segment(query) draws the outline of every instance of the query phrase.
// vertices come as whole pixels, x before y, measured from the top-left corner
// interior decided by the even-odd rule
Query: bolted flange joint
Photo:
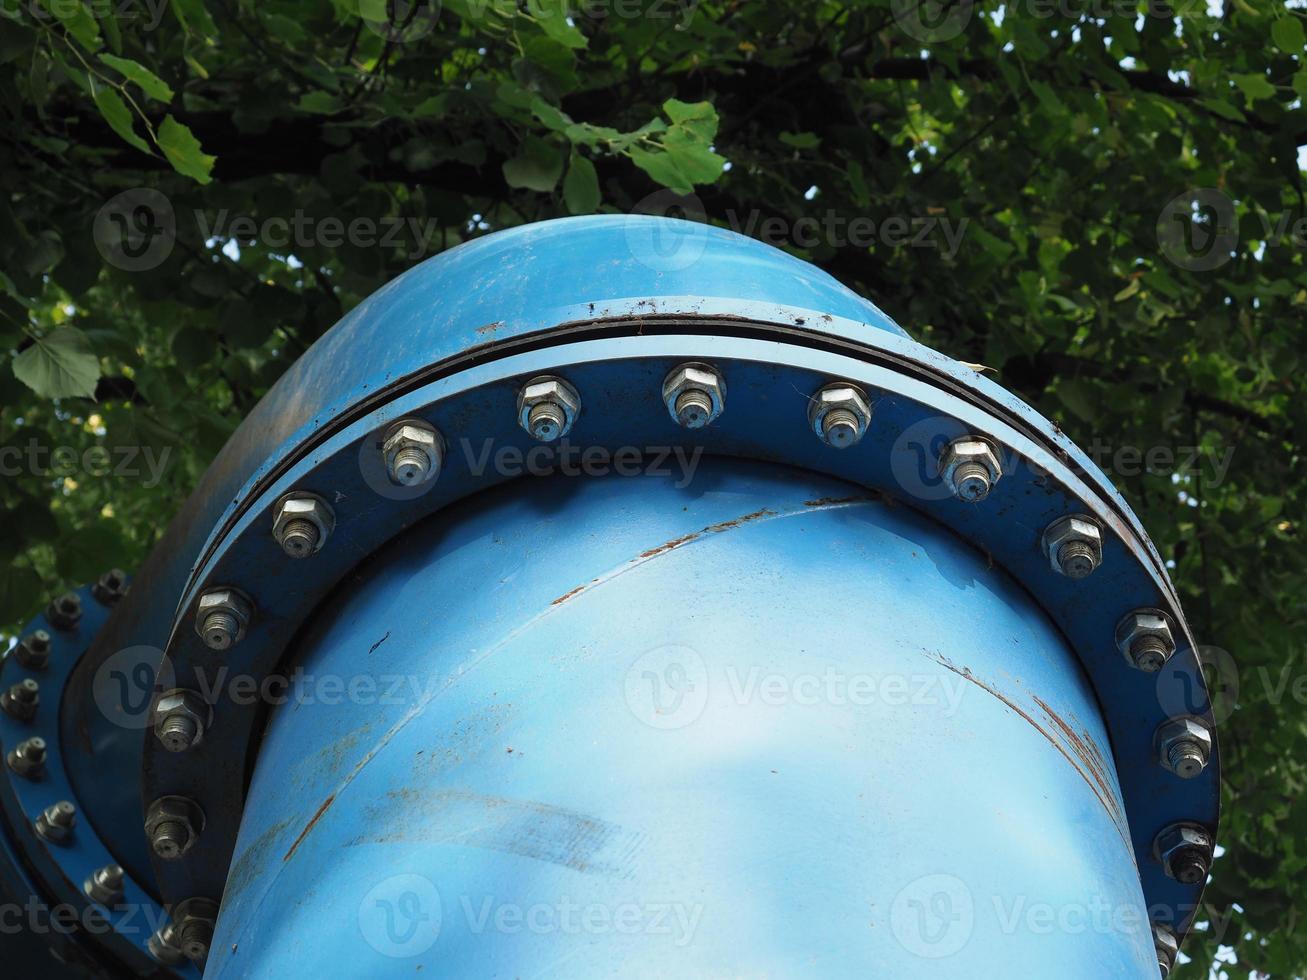
[[[253,615],[253,603],[242,593],[232,588],[216,588],[205,592],[198,601],[195,623],[196,631],[211,650],[226,650],[243,638]]]
[[[166,796],[155,800],[148,808],[144,828],[147,837],[155,854],[164,860],[176,860],[182,857],[195,843],[204,827],[204,814],[193,800],[176,796]]]
[[[37,834],[49,842],[61,844],[66,843],[72,835],[76,820],[76,807],[70,802],[65,800],[53,804],[41,812],[34,824]]]
[[[394,423],[387,431],[383,440],[382,450],[388,474],[393,483],[403,486],[415,486],[436,478],[443,464],[445,445],[443,437],[431,424],[419,419],[407,419]]]
[[[519,391],[517,399],[518,420],[520,427],[539,442],[552,442],[566,435],[571,429],[581,409],[581,399],[576,389],[566,381],[556,376],[538,376],[525,383]]]
[[[15,684],[0,695],[0,709],[14,719],[28,723],[35,717],[40,703],[38,682],[29,678]]]
[[[6,761],[10,769],[24,778],[35,779],[42,773],[47,757],[47,747],[43,738],[33,737],[21,742],[7,754]]]
[[[1002,465],[996,445],[984,436],[968,435],[954,441],[944,448],[940,461],[940,474],[956,498],[965,502],[978,502],[986,498],[1003,474]]]
[[[174,933],[178,947],[186,958],[197,963],[202,963],[208,956],[214,933],[218,911],[217,904],[209,899],[191,898],[180,902],[173,910]]]
[[[322,549],[336,524],[333,509],[321,498],[314,494],[303,492],[296,492],[283,497],[276,506],[272,534],[287,556],[298,559],[306,558]]]
[[[683,428],[696,429],[708,426],[721,415],[725,408],[726,387],[723,375],[715,368],[702,362],[688,362],[673,369],[665,378],[662,389],[663,401],[672,419]]]
[[[121,903],[124,896],[124,871],[118,864],[111,864],[94,871],[83,884],[83,892],[94,901],[107,907],[111,907]]]
[[[1149,673],[1155,673],[1160,670],[1174,653],[1176,645],[1171,629],[1169,617],[1161,610],[1148,608],[1131,611],[1118,623],[1115,633],[1116,644],[1129,663],[1136,668]]]
[[[1183,779],[1191,779],[1201,774],[1209,761],[1213,743],[1212,731],[1202,719],[1190,716],[1169,719],[1158,728],[1155,734],[1155,745],[1159,764]]]
[[[1046,528],[1042,537],[1042,547],[1054,571],[1074,580],[1082,579],[1093,573],[1103,560],[1101,527],[1094,518],[1083,514],[1075,514],[1057,519]]]
[[[1214,843],[1210,833],[1202,826],[1190,823],[1177,823],[1164,828],[1154,840],[1154,854],[1168,876],[1184,884],[1198,884],[1203,882],[1209,873],[1213,857]]]
[[[82,617],[82,606],[80,596],[74,592],[68,592],[52,600],[46,610],[46,617],[52,626],[61,631],[68,631],[76,628]]]
[[[44,670],[48,665],[52,647],[52,641],[49,633],[43,630],[36,630],[20,642],[14,651],[15,658],[23,667],[33,670]]]
[[[843,449],[853,446],[863,438],[871,419],[872,406],[864,391],[858,386],[848,382],[836,382],[823,386],[809,399],[808,420],[815,434],[829,447]]]
[[[154,707],[154,733],[166,751],[177,753],[186,751],[200,744],[206,731],[212,720],[212,708],[198,693],[181,689],[174,689],[161,694]]]

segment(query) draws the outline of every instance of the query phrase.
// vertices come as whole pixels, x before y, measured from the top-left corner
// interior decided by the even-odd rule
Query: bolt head
[[[181,902],[173,909],[172,916],[174,924],[173,940],[187,958],[198,963],[207,958],[219,909],[213,901],[201,898],[191,898]]]
[[[970,435],[953,441],[945,448],[940,461],[941,475],[957,499],[969,502],[977,502],[985,498],[1003,474],[1002,466],[996,445],[985,437]],[[983,468],[988,475],[987,480],[964,464],[974,464]]]
[[[1177,648],[1171,629],[1169,617],[1161,610],[1145,608],[1131,611],[1118,623],[1115,633],[1116,644],[1128,663],[1142,670],[1152,673],[1159,671]],[[1150,649],[1140,656],[1135,653],[1135,644],[1143,638],[1156,638],[1162,645],[1164,652]]]
[[[430,425],[422,420],[408,419],[396,423],[388,429],[383,440],[382,450],[388,472],[394,482],[404,486],[413,486],[433,479],[437,476],[443,462],[444,442],[439,433]],[[428,459],[425,471],[411,464],[400,465],[397,457],[407,449],[423,454]]]
[[[329,505],[321,498],[313,494],[297,492],[283,497],[276,506],[272,533],[287,555],[294,558],[303,558],[320,551],[336,525],[334,513]],[[298,520],[307,520],[316,527],[318,534],[311,546],[304,538],[285,535],[289,524]]]
[[[181,752],[194,747],[200,743],[212,717],[212,709],[202,697],[194,692],[180,689],[175,689],[161,694],[155,704],[153,716],[155,734],[165,749],[171,752]],[[195,736],[189,740],[184,740],[175,735],[164,731],[167,721],[179,716],[191,719],[195,727]]]
[[[152,843],[156,854],[166,860],[175,860],[188,852],[197,839],[204,826],[204,816],[198,805],[185,797],[167,796],[156,800],[148,807],[144,828],[147,837]],[[170,841],[166,852],[154,843],[154,839],[160,827],[165,823],[185,827],[186,834],[182,841],[174,845]]]
[[[869,424],[872,413],[872,406],[864,391],[858,386],[845,382],[839,382],[825,385],[809,399],[808,416],[810,426],[822,441],[834,448],[847,448],[861,440]],[[827,415],[837,410],[843,410],[851,415],[851,424],[847,426],[842,425],[828,431],[825,425]]]
[[[708,426],[721,415],[725,407],[726,387],[723,376],[713,366],[699,362],[688,362],[673,369],[664,380],[662,391],[663,400],[674,422],[686,428],[696,429]],[[707,395],[711,405],[708,415],[697,414],[693,417],[684,417],[678,414],[677,402],[686,391],[700,391]]]
[[[1174,965],[1179,949],[1179,944],[1175,932],[1169,927],[1160,923],[1153,925],[1153,934],[1158,963],[1162,978],[1167,976]]]
[[[198,602],[195,623],[196,630],[209,648],[216,650],[224,650],[238,642],[243,638],[253,615],[253,607],[249,599],[237,590],[228,588],[214,588],[202,594]],[[236,620],[238,627],[236,636],[220,636],[205,632],[207,618],[214,613],[227,613]]]
[[[1213,745],[1212,731],[1202,719],[1190,716],[1167,719],[1155,732],[1155,743],[1158,762],[1165,768],[1184,779],[1194,778],[1203,771],[1210,757]],[[1183,757],[1177,766],[1172,763],[1172,748],[1183,745],[1192,746],[1194,750]]]
[[[76,627],[82,616],[82,606],[80,596],[75,592],[68,592],[54,599],[47,608],[46,617],[55,628],[61,630],[70,630]]]
[[[44,670],[48,664],[52,646],[50,634],[43,630],[37,630],[22,640],[15,650],[15,658],[26,668],[36,670]]]
[[[522,429],[541,441],[552,441],[566,435],[571,429],[581,409],[581,399],[575,388],[565,380],[554,376],[542,376],[529,380],[519,391],[517,402],[518,422]],[[532,410],[540,405],[552,405],[561,410],[563,421],[561,428],[556,432],[534,434],[530,421]]]
[[[101,576],[92,588],[92,595],[100,602],[107,605],[111,605],[119,601],[127,592],[128,587],[126,574],[120,569],[112,569]]]
[[[1074,514],[1057,519],[1046,528],[1042,540],[1042,547],[1054,571],[1072,579],[1079,579],[1088,576],[1103,561],[1101,525],[1093,518],[1082,514]],[[1079,559],[1071,565],[1064,565],[1060,557],[1063,546],[1074,543],[1081,544],[1090,550],[1090,555]]]
[[[1205,880],[1211,865],[1214,843],[1209,831],[1197,824],[1179,823],[1167,827],[1157,835],[1154,844],[1154,853],[1168,876],[1185,884],[1197,884]]]

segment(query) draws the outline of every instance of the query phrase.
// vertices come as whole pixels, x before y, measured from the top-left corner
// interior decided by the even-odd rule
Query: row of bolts
[[[726,410],[726,382],[720,371],[708,364],[690,361],[675,368],[665,378],[661,392],[668,412],[679,426],[692,430],[707,427]],[[382,453],[389,478],[400,486],[414,486],[436,478],[443,464],[445,444],[439,431],[422,419],[408,418],[390,425],[382,440]],[[871,401],[861,387],[847,380],[825,384],[809,400],[808,422],[817,438],[834,449],[848,449],[862,440],[872,417]],[[535,377],[522,385],[517,396],[518,424],[537,442],[552,443],[569,433],[582,407],[577,388],[557,375]],[[975,504],[986,498],[1004,473],[998,449],[986,436],[965,435],[946,446],[939,460],[940,474],[957,500]],[[334,514],[327,502],[313,493],[291,493],[278,502],[272,534],[287,556],[301,560],[319,552],[336,525]],[[1071,579],[1087,578],[1102,562],[1102,526],[1089,515],[1075,514],[1056,519],[1042,534],[1042,547],[1054,571]],[[1169,617],[1158,609],[1138,609],[1127,614],[1116,626],[1116,644],[1132,667],[1157,673],[1177,649]],[[1204,770],[1211,756],[1212,732],[1202,719],[1186,716],[1166,720],[1154,735],[1159,764],[1184,779],[1194,778]],[[155,734],[168,752],[183,752],[201,743],[213,709],[195,692],[176,690],[161,695],[154,708]],[[236,589],[213,589],[200,596],[195,629],[212,650],[226,650],[242,639],[255,611],[250,598]],[[1214,841],[1201,825],[1181,823],[1162,830],[1153,847],[1167,874],[1188,885],[1204,881],[1210,868]],[[146,825],[155,853],[166,859],[180,858],[197,839],[204,817],[193,801],[167,796],[151,806]],[[213,923],[206,910],[159,939],[157,957],[182,953],[197,960],[205,957]],[[28,678],[0,694],[0,708],[18,720],[31,721],[39,704],[38,683]],[[62,843],[71,833],[76,808],[62,800],[42,812],[35,830],[52,843]],[[23,777],[38,778],[47,749],[42,738],[21,741],[8,755],[9,768]],[[85,884],[87,894],[104,905],[121,898],[122,869],[113,864],[96,872]],[[49,655],[50,635],[39,630],[17,647],[16,656],[25,666],[42,670]],[[72,628],[80,617],[77,596],[71,593],[53,602],[47,616],[56,627]],[[1163,976],[1172,964],[1174,939],[1160,934],[1154,929]],[[118,596],[126,578],[116,570],[103,577],[94,589]]]

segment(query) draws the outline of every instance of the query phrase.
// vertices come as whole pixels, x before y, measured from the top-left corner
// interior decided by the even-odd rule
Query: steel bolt
[[[92,587],[92,595],[99,602],[106,605],[111,605],[119,601],[127,593],[127,576],[121,569],[113,569],[101,576]]]
[[[1042,547],[1054,571],[1074,580],[1083,579],[1092,573],[1102,562],[1102,538],[1100,525],[1094,518],[1081,514],[1075,514],[1057,519],[1046,528],[1042,538]]]
[[[1171,927],[1158,923],[1153,925],[1153,934],[1160,975],[1163,978],[1167,977],[1174,965],[1178,952],[1179,946],[1177,937]]]
[[[679,425],[688,429],[700,429],[710,424],[724,412],[726,391],[725,382],[719,371],[710,365],[697,362],[693,362],[680,365],[672,370],[664,380],[662,391],[664,403],[673,419]]]
[[[84,882],[83,892],[94,901],[105,906],[113,906],[121,903],[124,895],[124,871],[119,865],[111,864],[94,871]]]
[[[155,704],[154,713],[154,728],[156,736],[167,751],[176,753],[186,751],[200,743],[212,718],[212,710],[206,701],[196,693],[180,689],[174,689],[161,695]]]
[[[7,754],[7,763],[14,772],[26,778],[33,779],[39,774],[45,763],[47,756],[46,744],[43,738],[37,737],[32,737],[21,742]]]
[[[35,823],[35,830],[43,838],[54,843],[64,843],[71,836],[76,818],[76,808],[70,801],[60,801],[48,807],[40,814]]]
[[[34,718],[40,703],[39,694],[39,684],[34,680],[29,678],[15,684],[0,696],[0,709],[10,716],[18,720],[30,722]]]
[[[989,439],[979,436],[969,435],[951,442],[943,451],[940,461],[940,472],[955,497],[960,500],[973,503],[985,499],[1002,475],[1002,467],[996,446]]]
[[[1154,673],[1160,670],[1175,651],[1176,644],[1172,634],[1169,619],[1161,610],[1146,608],[1132,611],[1125,616],[1116,627],[1115,637],[1117,646],[1131,665],[1146,672]]]
[[[148,809],[144,826],[145,832],[156,855],[165,860],[175,860],[183,856],[194,844],[203,828],[204,822],[203,813],[193,801],[182,797],[168,796],[154,801]]]
[[[1179,823],[1167,827],[1157,835],[1154,844],[1154,853],[1168,876],[1184,884],[1198,884],[1205,880],[1210,870],[1214,845],[1211,836],[1205,828],[1195,824]]]
[[[212,589],[201,596],[197,606],[196,629],[208,647],[215,650],[225,650],[241,640],[253,615],[253,607],[249,600],[242,594],[233,589]]]
[[[563,379],[552,376],[540,376],[529,380],[518,392],[517,405],[519,425],[536,440],[542,442],[552,442],[567,434],[573,425],[581,409],[580,396],[574,387]]]
[[[1162,766],[1184,779],[1191,779],[1201,774],[1209,760],[1213,742],[1211,730],[1202,719],[1188,716],[1166,720],[1157,730],[1155,737],[1158,760]]]
[[[44,670],[48,665],[52,644],[50,634],[43,630],[37,630],[27,637],[15,648],[14,655],[18,662],[26,668],[34,670]]]
[[[306,558],[320,550],[325,544],[335,525],[334,511],[321,497],[306,493],[296,493],[284,497],[278,504],[273,526],[273,535],[287,556],[298,559]]]
[[[825,444],[837,449],[845,449],[859,442],[865,433],[871,418],[872,410],[870,402],[861,388],[848,382],[839,382],[825,385],[809,401],[808,418],[812,429]]]
[[[157,961],[165,965],[176,966],[183,964],[186,959],[178,943],[175,926],[171,923],[167,923],[147,939],[147,948],[151,956]]]
[[[441,469],[444,453],[444,440],[433,426],[419,419],[407,419],[395,423],[387,430],[382,447],[389,477],[394,483],[404,486],[415,486],[435,478]]]
[[[200,963],[207,958],[213,937],[218,910],[216,904],[208,899],[192,898],[179,903],[173,913],[176,941],[183,955],[194,962]]]
[[[76,627],[82,616],[81,598],[74,592],[68,592],[54,599],[46,609],[46,618],[57,630],[71,630]]]

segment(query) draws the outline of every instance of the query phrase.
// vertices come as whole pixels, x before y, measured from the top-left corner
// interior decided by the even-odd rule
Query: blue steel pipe
[[[874,306],[799,259],[720,229],[641,215],[549,221],[486,237],[427,261],[370,297],[315,345],[252,412],[112,612],[85,592],[86,619],[56,633],[53,665],[0,661],[0,688],[39,678],[43,708],[33,721],[0,712],[0,753],[39,732],[51,751],[38,778],[6,766],[0,780],[0,899],[26,892],[107,918],[109,930],[26,942],[63,962],[137,975],[285,976],[317,970],[348,975],[507,976],[1150,976],[1167,970],[1198,906],[1218,819],[1219,759],[1201,666],[1163,560],[1107,477],[1050,422],[970,368],[917,344]],[[663,380],[686,362],[707,363],[725,379],[724,410],[704,428],[678,426]],[[524,429],[523,393],[543,375],[574,387],[563,440],[542,446]],[[387,462],[387,436],[400,419],[428,427],[441,454],[431,479],[406,485]],[[964,493],[946,471],[946,447],[978,438],[994,453],[988,493]],[[840,450],[822,433],[821,392],[834,383],[867,407]],[[313,499],[319,546],[293,554],[282,538],[286,502]],[[77,804],[77,830],[61,841],[34,832],[43,808],[62,798]],[[123,866],[127,907],[87,896],[84,881],[113,861]],[[1050,535],[1072,520],[1091,575],[1069,576]],[[167,744],[161,725],[180,698],[203,738]],[[1197,731],[1180,773],[1166,731]],[[204,618],[215,602],[235,616],[215,643]],[[159,834],[159,809],[186,822],[189,836]]]

